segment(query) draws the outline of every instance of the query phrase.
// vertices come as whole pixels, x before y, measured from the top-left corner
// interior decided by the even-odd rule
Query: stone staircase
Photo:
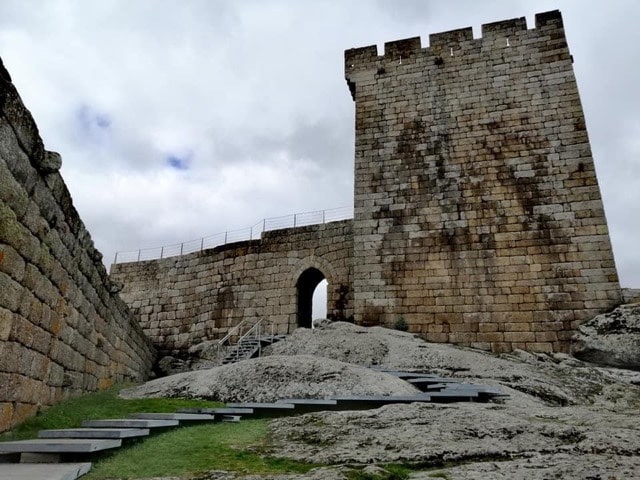
[[[99,452],[120,447],[128,441],[145,437],[155,432],[195,423],[220,421],[237,422],[246,417],[270,417],[329,410],[375,409],[387,404],[423,402],[444,403],[468,401],[483,402],[498,400],[506,396],[499,387],[460,383],[455,379],[441,377],[429,374],[376,369],[405,380],[416,386],[422,392],[415,395],[392,396],[343,395],[320,399],[291,398],[269,403],[254,402],[242,403],[230,403],[220,408],[186,408],[170,413],[135,413],[128,418],[87,420],[78,428],[40,431],[37,439],[5,442],[0,442],[0,480],[75,480],[89,471],[92,465],[86,461]],[[51,465],[42,465],[50,462],[67,462]]]

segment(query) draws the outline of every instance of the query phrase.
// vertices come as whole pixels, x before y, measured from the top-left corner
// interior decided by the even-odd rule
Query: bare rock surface
[[[433,373],[461,379],[468,382],[503,385],[529,394],[550,404],[559,405],[579,404],[601,394],[604,390],[620,388],[618,371],[611,369],[602,369],[564,354],[538,354],[519,351],[499,356],[477,350],[442,344],[428,343],[412,334],[380,327],[362,327],[342,322],[336,322],[319,329],[298,329],[284,340],[264,350],[264,355],[314,355],[360,365],[392,369]],[[622,384],[640,382],[640,376],[629,372]]]
[[[228,402],[238,402],[249,401],[270,402],[288,398],[322,398],[333,395],[348,394],[390,395],[410,395],[419,393],[417,389],[406,382],[387,374],[373,371],[363,367],[325,358],[306,355],[297,356],[269,356],[216,367],[209,369],[178,374],[153,380],[139,386],[123,390],[120,395],[125,398],[164,397],[180,397],[203,398]]]
[[[597,364],[629,369],[640,370],[640,303],[619,306],[611,312],[599,315],[581,325],[574,337],[572,345],[572,353],[579,358]]]
[[[403,463],[438,466],[446,462],[460,463],[472,460],[505,460],[542,455],[569,453],[575,455],[598,453],[638,459],[640,452],[640,420],[625,413],[609,412],[591,407],[550,407],[528,401],[520,402],[520,395],[502,405],[467,403],[445,405],[429,404],[389,405],[376,410],[344,412],[325,412],[281,419],[272,422],[271,451],[288,458],[334,464]]]
[[[389,405],[376,410],[345,412],[324,412],[274,420],[271,424],[271,453],[294,459],[333,464],[373,464],[404,463],[430,470],[411,473],[410,479],[428,479],[439,473],[445,478],[458,479],[486,478],[505,479],[616,479],[640,477],[640,420],[636,414],[640,401],[640,374],[634,371],[599,367],[562,354],[536,354],[519,351],[499,356],[453,346],[428,344],[406,333],[387,330],[335,324],[321,330],[299,331],[280,344],[272,347],[273,352],[293,354],[305,345],[307,352],[389,368],[432,372],[459,378],[463,381],[501,385],[510,398],[499,404],[458,403],[445,405],[429,404]],[[359,339],[371,336],[362,343],[374,345],[376,354],[368,357],[358,350]],[[439,470],[432,470],[446,464],[452,466]]]
[[[457,378],[462,382],[500,385],[510,398],[498,403],[473,403],[388,405],[375,410],[322,412],[272,419],[268,443],[258,450],[272,456],[329,465],[304,474],[248,476],[227,472],[209,472],[193,480],[346,480],[350,478],[390,479],[399,477],[384,471],[384,465],[397,462],[413,468],[407,479],[426,480],[430,478],[467,479],[581,479],[619,480],[640,477],[640,371],[605,368],[562,354],[536,354],[519,351],[499,356],[449,345],[427,343],[410,334],[377,327],[367,328],[336,322],[313,330],[299,329],[285,340],[266,349],[269,356],[228,366],[159,379],[127,392],[142,395],[194,396],[227,400],[272,400],[289,396],[324,396],[328,393],[364,393],[363,384],[383,389],[392,388],[387,374],[367,370],[364,366],[434,373]],[[395,378],[394,393],[403,382]],[[363,376],[363,370],[382,377]]]
[[[551,455],[541,454],[517,460],[505,461],[475,462],[451,468],[433,470],[415,473],[409,476],[409,480],[430,480],[437,477],[459,480],[475,480],[480,479],[503,480],[548,480],[552,479],[573,480],[623,480],[637,478],[640,471],[640,459],[636,457],[622,457],[615,454],[587,454],[579,456],[578,462],[574,453],[561,453]]]

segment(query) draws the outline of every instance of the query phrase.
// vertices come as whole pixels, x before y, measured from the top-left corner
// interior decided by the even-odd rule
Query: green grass
[[[83,420],[127,417],[130,413],[147,412],[174,412],[178,408],[201,407],[219,407],[222,403],[199,400],[157,398],[125,400],[118,397],[118,392],[125,386],[120,386],[99,392],[89,394],[67,400],[61,403],[44,409],[36,416],[24,422],[9,432],[0,435],[0,441],[16,440],[37,437],[38,430],[79,427]]]
[[[211,470],[224,470],[250,474],[257,473],[304,473],[315,466],[298,462],[261,456],[253,450],[262,444],[267,434],[267,421],[262,419],[249,419],[236,423],[219,423],[175,429],[155,436],[123,449],[111,456],[95,463],[92,470],[86,479],[93,480],[112,478],[145,478],[157,476],[190,476]]]
[[[156,476],[190,476],[211,470],[223,470],[247,473],[305,473],[316,465],[263,456],[258,453],[267,436],[267,419],[248,419],[238,423],[213,423],[177,428],[132,442],[126,442],[122,448],[107,451],[94,459],[92,471],[82,479],[93,480],[112,478],[146,478]],[[57,405],[44,409],[35,417],[28,420],[9,432],[0,435],[0,441],[36,438],[39,430],[78,427],[85,419],[120,418],[136,412],[173,412],[179,408],[200,407],[219,407],[221,403],[200,400],[170,399],[165,398],[124,400],[117,396],[122,386],[68,400]]]

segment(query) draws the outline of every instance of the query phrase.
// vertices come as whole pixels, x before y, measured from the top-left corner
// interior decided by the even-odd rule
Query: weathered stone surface
[[[45,151],[33,118],[23,104],[4,67],[0,67],[0,379],[0,432],[36,413],[40,406],[51,404],[70,394],[93,390],[126,380],[141,380],[149,374],[153,359],[153,349],[122,300],[111,289],[111,284],[91,239],[76,211],[64,182],[57,171],[61,163],[60,154]]]
[[[559,411],[529,402],[519,395],[513,401],[527,404],[503,406],[469,403],[445,405],[428,404],[390,405],[376,410],[343,412],[325,412],[279,419],[272,422],[272,451],[279,455],[300,460],[313,458],[318,462],[331,464],[408,462],[436,466],[446,462],[456,463],[472,458],[508,459],[540,454],[573,452],[586,455],[594,450],[633,456],[640,455],[639,423],[627,415],[609,414],[593,420],[594,411],[588,408]]]
[[[640,370],[640,303],[621,306],[611,312],[599,315],[581,325],[572,340],[572,353],[577,357],[583,360],[598,364],[628,369]]]
[[[156,368],[160,374],[165,375],[172,375],[178,373],[186,372],[194,369],[195,368],[190,368],[191,366],[190,362],[170,356],[163,356],[157,363]]]
[[[518,351],[500,356],[450,345],[429,344],[407,333],[375,327],[366,328],[345,324],[329,324],[318,330],[301,329],[269,349],[292,355],[304,352],[365,364],[374,364],[381,368],[430,372],[474,383],[497,385],[510,396],[502,402],[486,404],[465,402],[453,404],[396,404],[366,411],[323,412],[279,418],[270,422],[270,436],[261,451],[274,456],[335,465],[300,475],[245,475],[225,472],[209,472],[198,479],[288,480],[305,479],[396,478],[381,470],[388,463],[405,463],[417,469],[406,478],[420,480],[431,478],[490,478],[519,480],[561,478],[580,480],[587,478],[636,478],[640,472],[640,422],[636,413],[640,400],[640,372],[600,368],[560,353],[544,354]],[[267,375],[276,381],[296,384],[301,378],[286,373],[304,357],[291,357],[291,363],[282,363],[276,355]],[[242,362],[248,368],[255,368],[255,372],[235,371],[253,383],[254,375],[264,372],[257,362]],[[373,350],[367,356],[360,344]],[[175,382],[175,391],[179,391],[183,384]],[[306,381],[317,381],[311,373]]]
[[[39,165],[37,165],[38,170],[45,174],[56,172],[61,169],[62,161],[60,154],[56,152],[46,151]]]
[[[187,397],[204,398],[229,402],[271,402],[287,398],[323,398],[334,395],[349,394],[389,395],[410,395],[420,393],[416,388],[393,376],[364,368],[325,358],[301,355],[297,356],[272,356],[249,360],[205,370],[178,374],[150,381],[140,386],[123,390],[120,395],[126,398],[163,397]]]
[[[424,372],[480,383],[497,383],[534,396],[552,405],[573,405],[591,401],[602,392],[603,385],[615,389],[617,382],[609,373],[598,370],[591,365],[577,360],[565,354],[547,354],[518,351],[498,356],[476,350],[426,342],[409,333],[377,327],[363,327],[337,322],[322,329],[311,330],[299,329],[285,340],[265,349],[264,355],[315,355],[355,364],[398,370]]]
[[[568,351],[570,337],[579,321],[612,308],[620,303],[620,290],[582,110],[560,12],[537,15],[537,28],[527,29],[524,17],[482,26],[483,37],[474,39],[470,28],[430,35],[430,46],[423,48],[418,38],[388,42],[379,54],[375,46],[345,51],[345,77],[355,101],[356,146],[355,163],[353,305],[356,323],[391,325],[402,315],[412,332],[421,333],[430,341],[447,342],[493,350]],[[511,329],[509,324],[527,324],[528,330]]]
[[[419,471],[412,473],[409,479],[428,479],[437,473],[444,478],[548,479],[553,478],[634,478],[640,474],[640,425],[636,413],[640,400],[640,374],[628,370],[605,369],[573,359],[565,354],[540,354],[519,351],[498,356],[449,345],[427,344],[400,332],[387,332],[380,328],[342,327],[338,325],[321,332],[298,332],[280,345],[273,345],[292,353],[306,345],[310,352],[369,363],[371,359],[349,351],[349,346],[357,344],[357,338],[370,335],[387,348],[376,350],[382,355],[375,360],[382,367],[437,372],[479,383],[499,384],[510,397],[499,404],[462,403],[446,405],[423,404],[389,405],[376,410],[344,412],[324,412],[273,420],[267,453],[294,459],[342,465],[404,463],[420,465]],[[334,478],[350,478],[344,470],[339,475]]]

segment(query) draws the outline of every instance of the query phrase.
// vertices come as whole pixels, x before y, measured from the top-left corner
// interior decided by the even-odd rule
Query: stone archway
[[[288,282],[291,293],[295,292],[294,300],[289,318],[288,331],[290,332],[299,327],[304,327],[311,328],[312,316],[312,298],[315,289],[322,280],[326,279],[328,284],[327,293],[327,312],[329,312],[329,307],[333,299],[332,286],[336,285],[337,276],[334,267],[326,260],[320,257],[314,255],[298,260],[290,271]]]
[[[303,271],[299,277],[296,285],[297,293],[297,327],[312,328],[312,311],[313,295],[316,288],[326,277],[320,270],[314,267],[311,267]]]

